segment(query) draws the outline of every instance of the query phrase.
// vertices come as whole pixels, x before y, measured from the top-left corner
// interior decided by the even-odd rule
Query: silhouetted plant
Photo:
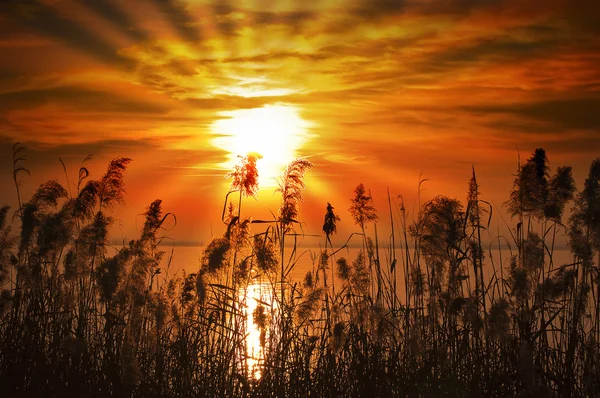
[[[294,222],[298,222],[299,204],[303,199],[303,192],[306,188],[304,178],[306,171],[313,167],[312,163],[306,159],[299,158],[289,163],[278,181],[278,189],[275,191],[281,193],[282,201],[279,211],[279,220],[286,231],[290,224]]]
[[[519,306],[525,305],[531,292],[531,276],[528,269],[518,265],[516,256],[512,256],[509,269],[509,283],[511,287],[511,296],[515,298],[518,305]]]
[[[578,194],[575,202],[575,206],[570,220],[571,230],[575,234],[582,232],[587,236],[592,246],[595,250],[600,250],[600,158],[594,161],[590,167],[589,174],[585,181],[584,188],[582,192]]]
[[[124,185],[124,176],[127,166],[133,159],[127,158],[116,158],[110,162],[106,172],[98,182],[97,195],[101,207],[111,208],[116,204],[123,204],[125,192]]]
[[[237,218],[235,222],[231,222],[228,226],[225,237],[229,239],[232,245],[236,252],[240,252],[244,248],[248,246],[250,241],[250,231],[251,219],[246,219],[240,222]]]
[[[275,271],[278,264],[278,255],[276,246],[268,235],[255,235],[253,239],[253,250],[254,256],[258,269],[265,274],[269,274]]]
[[[368,293],[371,280],[364,253],[362,250],[358,252],[356,259],[350,265],[344,257],[339,258],[337,261],[337,274],[343,285],[343,290],[348,297],[354,296],[365,297]]]
[[[264,305],[259,304],[255,309],[252,314],[254,323],[258,328],[260,332],[260,336],[259,338],[260,344],[263,348],[266,344],[266,332],[271,321],[269,315],[266,311]]]
[[[361,183],[354,189],[354,197],[351,201],[351,206],[349,211],[354,220],[355,224],[359,226],[364,231],[366,225],[369,223],[377,220],[376,210],[372,203],[371,196],[367,195],[364,185]]]
[[[352,263],[352,271],[350,275],[350,285],[355,292],[360,295],[366,296],[368,293],[368,289],[370,282],[370,274],[366,266],[365,256],[361,250],[355,259]]]
[[[99,185],[97,181],[89,181],[81,190],[78,195],[75,202],[75,213],[79,218],[84,219],[88,219],[92,217],[97,203],[97,197],[98,193]]]
[[[585,182],[583,191],[577,195],[569,222],[569,244],[575,256],[576,260],[580,260],[583,270],[583,286],[575,302],[574,317],[582,315],[578,310],[579,306],[585,306],[584,287],[589,288],[596,297],[594,301],[598,300],[600,293],[600,286],[597,268],[593,268],[594,263],[593,258],[594,252],[598,252],[598,259],[600,263],[600,157],[592,162]],[[596,305],[594,321],[594,336],[596,342],[600,341],[600,305]],[[570,356],[575,355],[569,351]],[[572,367],[568,371],[573,372]]]
[[[510,214],[514,216],[518,215],[542,218],[544,214],[543,212],[548,198],[548,185],[547,178],[549,169],[547,165],[548,160],[545,151],[541,148],[537,148],[531,158],[529,158],[525,164],[521,166],[515,179],[513,189],[510,194],[510,199],[505,204]]]
[[[126,268],[131,259],[132,255],[130,247],[124,247],[114,256],[103,261],[98,268],[97,272],[98,284],[100,288],[101,294],[100,298],[110,306],[118,287],[123,281],[125,277]]]
[[[348,282],[350,278],[350,274],[351,270],[346,258],[342,257],[341,257],[336,261],[337,267],[337,274],[340,279],[345,282]]]
[[[12,252],[16,239],[11,233],[11,227],[5,224],[10,206],[4,206],[0,208],[0,288],[4,285],[9,274],[12,264],[11,257],[13,256]]]
[[[234,166],[232,171],[227,174],[225,178],[232,178],[231,187],[231,191],[239,191],[241,196],[254,197],[258,194],[258,177],[257,160],[261,159],[262,155],[255,153],[250,153],[245,156],[240,158],[240,161]]]
[[[13,179],[15,186],[17,194],[17,202],[19,207],[18,211],[21,218],[23,217],[22,208],[22,202],[20,194],[20,190],[21,182],[18,177],[20,173],[25,173],[30,175],[30,171],[20,164],[26,160],[22,153],[25,151],[25,147],[18,142],[13,145],[12,155],[13,163]]]
[[[204,301],[206,297],[206,284],[204,280],[204,274],[202,271],[197,273],[196,280],[196,294],[200,302],[204,302]]]
[[[538,150],[520,171],[517,198],[527,191],[538,195],[518,203],[517,248],[505,272],[483,239],[498,240],[490,234],[488,213],[473,170],[465,210],[459,201],[438,195],[419,208],[415,222],[409,227],[403,203],[399,208],[400,224],[395,223],[389,196],[391,226],[400,225],[403,248],[397,257],[391,247],[378,274],[378,293],[373,294],[370,261],[378,265],[381,246],[375,223],[372,236],[365,236],[367,224],[376,220],[375,209],[363,186],[356,187],[352,201],[353,217],[363,233],[363,246],[350,258],[338,257],[329,238],[339,220],[329,203],[322,230],[326,238],[325,250],[311,251],[312,267],[302,282],[288,279],[290,270],[298,260],[297,224],[307,162],[293,161],[281,182],[282,208],[275,220],[257,222],[268,225],[266,230],[250,234],[251,219],[241,217],[240,208],[226,202],[223,232],[205,246],[197,272],[171,275],[163,269],[162,233],[172,214],[163,212],[161,200],[153,201],[143,212],[145,220],[138,236],[109,256],[110,208],[124,200],[124,172],[129,160],[114,161],[100,180],[88,180],[90,172],[81,164],[77,192],[67,193],[55,180],[42,185],[16,212],[20,230],[8,222],[9,207],[0,207],[0,384],[6,396],[437,396],[551,396],[580,397],[593,395],[598,387],[599,292],[594,252],[598,250],[597,213],[599,200],[600,159],[593,163],[583,191],[578,194],[569,222],[568,241],[575,261],[559,266],[553,262],[553,247],[562,214],[575,189],[569,167],[559,168],[551,178],[544,150]],[[396,260],[404,262],[405,298],[401,299],[392,285]],[[259,282],[268,294],[257,299],[255,311],[250,311],[246,286]],[[324,274],[331,260],[342,286],[338,293],[328,289]],[[259,354],[247,348],[250,321],[259,329]],[[288,267],[284,269],[285,235],[292,239]],[[20,150],[15,154],[15,170],[21,166]],[[278,262],[282,265],[281,274],[275,275]],[[547,245],[548,234],[552,232],[552,246]]]
[[[324,292],[323,288],[305,284],[304,288],[305,290],[302,294],[302,299],[295,309],[296,320],[299,325],[305,324],[314,314],[317,310]]]
[[[328,239],[332,235],[336,233],[337,229],[337,224],[340,220],[340,217],[333,212],[334,208],[328,201],[327,205],[326,212],[324,219],[324,223],[322,229]]]
[[[225,237],[215,237],[207,244],[203,254],[201,263],[203,268],[209,273],[215,273],[226,265],[231,247],[230,241]]]
[[[567,166],[568,167],[558,167],[555,175],[550,180],[548,186],[548,199],[544,211],[545,217],[560,223],[566,203],[573,199],[574,193],[576,189],[572,174],[571,167]]]
[[[437,295],[441,293],[444,284],[451,299],[459,295],[460,281],[459,275],[463,272],[462,265],[465,253],[466,235],[464,217],[461,204],[457,200],[439,196],[424,204],[415,224],[411,226],[411,233],[414,237],[419,239],[419,247],[428,267],[430,293]]]
[[[23,205],[22,214],[22,223],[20,245],[20,250],[21,256],[31,243],[32,238],[41,226],[43,220],[47,215],[48,211],[56,207],[59,199],[67,197],[67,191],[55,180],[53,180],[41,185],[35,193],[30,201]]]

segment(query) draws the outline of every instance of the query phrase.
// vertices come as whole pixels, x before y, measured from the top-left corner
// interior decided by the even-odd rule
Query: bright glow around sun
[[[276,186],[276,179],[287,164],[297,156],[297,151],[308,139],[310,135],[308,129],[313,125],[300,117],[298,107],[279,104],[277,105],[269,105],[259,108],[220,112],[222,118],[213,123],[212,131],[219,136],[212,141],[214,145],[229,152],[228,162],[222,165],[228,170],[239,160],[238,156],[244,156],[252,151],[260,154],[264,157],[258,161],[259,180],[260,188]]]

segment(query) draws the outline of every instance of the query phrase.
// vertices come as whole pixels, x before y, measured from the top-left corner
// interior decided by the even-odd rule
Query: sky
[[[126,206],[114,209],[115,237],[134,238],[144,220],[139,216],[153,199],[162,198],[164,210],[176,214],[178,223],[166,233],[175,242],[202,242],[223,230],[220,218],[229,183],[224,176],[239,156],[252,151],[263,153],[259,198],[244,200],[244,213],[256,219],[272,219],[278,208],[274,179],[283,165],[298,156],[309,158],[315,167],[307,173],[307,189],[300,213],[305,233],[319,234],[328,201],[341,217],[339,240],[355,229],[347,211],[354,187],[362,182],[371,193],[382,220],[388,219],[388,189],[395,207],[403,196],[410,214],[416,213],[419,182],[423,178],[421,202],[439,194],[464,200],[474,165],[483,197],[494,204],[501,215],[520,159],[524,162],[538,146],[546,149],[552,169],[570,164],[580,189],[591,162],[600,155],[600,5],[597,0],[362,0],[335,1],[73,0],[2,0],[0,10],[0,203],[16,206],[11,153],[14,142],[23,143],[30,176],[21,175],[23,197],[28,198],[39,184],[52,178],[68,185],[59,157],[63,160],[72,183],[85,156],[94,154],[87,164],[93,178],[99,178],[112,158],[123,156],[133,158],[126,176]]]

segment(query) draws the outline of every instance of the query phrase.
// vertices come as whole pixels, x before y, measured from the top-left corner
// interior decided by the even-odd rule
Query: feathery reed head
[[[326,212],[324,219],[324,223],[322,229],[324,233],[325,233],[327,237],[336,233],[337,229],[336,223],[340,221],[340,217],[333,212],[334,208],[328,201],[327,205]]]
[[[278,263],[278,259],[276,246],[266,233],[265,235],[255,235],[253,241],[253,251],[258,269],[262,272],[266,273],[270,273],[274,271]]]
[[[205,248],[203,254],[201,262],[203,269],[207,272],[213,274],[224,267],[229,258],[229,253],[231,246],[229,239],[222,237],[216,237],[211,240]]]
[[[548,199],[544,209],[544,217],[560,222],[563,214],[564,208],[567,202],[573,199],[576,188],[572,173],[571,167],[558,167],[555,175],[550,180],[548,190]]]
[[[259,190],[257,160],[261,159],[262,155],[255,153],[249,153],[245,156],[240,158],[239,162],[234,166],[232,171],[226,174],[226,178],[232,178],[231,187],[231,191],[239,191],[243,196],[250,197],[248,196],[256,197]]]
[[[499,300],[493,303],[490,312],[488,320],[489,324],[489,332],[492,338],[496,340],[503,340],[509,332],[510,320],[509,314],[510,306],[508,301],[504,298],[500,298]]]
[[[125,190],[124,185],[124,177],[128,164],[133,160],[130,158],[121,157],[114,159],[110,162],[106,172],[99,181],[98,192],[97,194],[101,205],[108,208],[112,208],[116,204],[122,204],[124,201]]]
[[[341,257],[336,260],[337,267],[337,274],[339,278],[343,281],[349,281],[351,270],[346,258],[342,257]]]
[[[361,183],[354,189],[354,198],[351,199],[351,206],[349,211],[354,220],[355,224],[363,228],[364,228],[366,224],[377,220],[376,210],[372,203],[372,199],[370,195],[367,195],[364,185]]]
[[[299,204],[303,199],[303,192],[306,188],[304,181],[305,172],[314,166],[308,159],[298,158],[289,163],[279,179],[278,184],[277,192],[281,193],[282,197],[282,203],[279,212],[279,219],[286,228],[293,222],[297,222],[299,211]]]

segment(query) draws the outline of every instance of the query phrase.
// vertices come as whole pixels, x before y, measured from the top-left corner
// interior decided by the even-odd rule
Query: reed
[[[313,165],[305,159],[294,160],[283,173],[278,191],[282,196],[280,212],[270,220],[252,220],[244,216],[242,199],[258,192],[257,155],[245,156],[229,175],[233,182],[224,202],[223,231],[204,246],[197,272],[171,274],[162,244],[167,225],[176,222],[174,214],[163,212],[163,202],[155,199],[144,212],[145,221],[138,238],[129,241],[113,255],[107,255],[112,210],[124,200],[128,158],[114,159],[99,180],[93,180],[82,162],[76,192],[70,192],[54,180],[41,185],[28,201],[22,202],[19,175],[24,172],[24,147],[15,145],[13,157],[18,209],[0,208],[0,383],[4,396],[181,396],[305,396],[543,396],[588,397],[600,391],[600,287],[595,255],[600,252],[600,158],[592,164],[582,192],[576,192],[570,167],[559,167],[552,176],[546,152],[539,148],[518,170],[505,207],[513,218],[505,225],[512,236],[509,262],[491,245],[504,239],[491,226],[495,209],[484,199],[474,168],[465,203],[441,195],[423,203],[410,221],[402,200],[398,204],[388,192],[390,242],[380,241],[377,232],[377,213],[367,189],[360,183],[350,201],[350,214],[356,226],[362,245],[356,257],[343,257],[331,238],[342,219],[327,202],[323,228],[324,247],[311,255],[313,267],[300,282],[288,277],[302,255],[299,245],[302,195],[305,189],[304,175]],[[563,234],[574,258],[568,265],[556,263],[554,249]],[[258,331],[260,350],[252,354],[247,336],[252,327]],[[261,286],[262,292],[251,312],[252,286]],[[561,222],[565,207],[574,199],[568,222]],[[233,194],[239,200],[236,207],[228,198]]]

